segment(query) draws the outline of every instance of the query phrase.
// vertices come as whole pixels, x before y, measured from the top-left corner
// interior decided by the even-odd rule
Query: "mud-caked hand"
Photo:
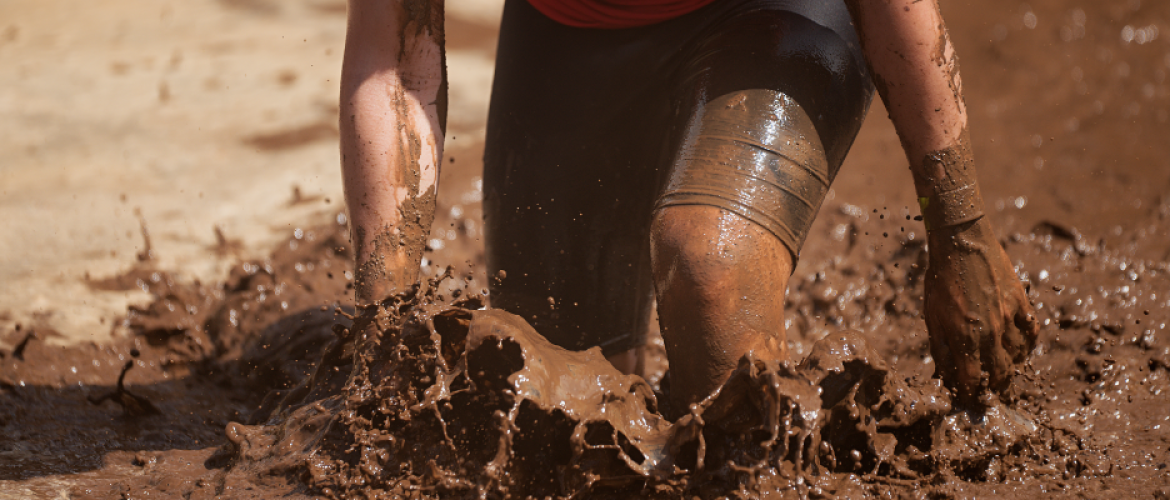
[[[1038,328],[1034,311],[1004,249],[995,238],[989,221],[981,219],[928,232],[929,264],[925,280],[924,309],[937,373],[956,394],[960,404],[970,406],[977,403],[980,395],[988,389],[1001,392],[1008,387],[1019,366],[1026,360],[1035,344]]]

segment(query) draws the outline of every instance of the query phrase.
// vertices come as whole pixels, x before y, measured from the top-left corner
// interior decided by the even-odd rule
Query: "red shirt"
[[[575,27],[586,28],[616,29],[646,26],[678,17],[696,10],[715,0],[528,0],[532,6],[548,17],[562,24]]]

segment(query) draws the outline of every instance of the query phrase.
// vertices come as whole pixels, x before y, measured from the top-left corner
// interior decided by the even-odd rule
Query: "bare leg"
[[[666,207],[656,212],[651,233],[653,275],[659,306],[660,322],[671,368],[672,403],[677,408],[683,408],[704,398],[724,382],[744,354],[754,350],[758,356],[782,359],[788,355],[783,317],[786,286],[793,266],[789,250],[773,235],[759,226],[731,212],[713,206],[683,205]]]

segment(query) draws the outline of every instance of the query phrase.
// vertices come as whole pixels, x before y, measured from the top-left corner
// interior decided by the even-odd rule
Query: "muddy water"
[[[558,352],[512,316],[479,310],[468,298],[483,287],[475,179],[479,144],[450,152],[424,275],[433,276],[450,262],[455,276],[356,326],[342,309],[352,278],[348,238],[336,221],[294,232],[267,260],[242,262],[224,283],[192,284],[171,273],[139,266],[92,286],[144,288],[156,299],[125,315],[135,337],[66,349],[51,346],[54,332],[34,323],[3,333],[14,348],[0,353],[0,497],[183,498],[302,496],[500,497],[677,498],[841,496],[1028,497],[1062,495],[1147,498],[1170,495],[1170,332],[1170,195],[1170,82],[1170,11],[1164,3],[1146,2],[943,2],[963,64],[972,138],[989,213],[1037,308],[1043,330],[1031,363],[1003,404],[981,415],[954,411],[935,380],[921,313],[924,240],[904,166],[888,125],[871,119],[822,210],[789,289],[790,363],[747,359],[720,393],[690,411],[660,409],[659,370],[646,382],[614,373],[593,354]],[[353,364],[352,345],[370,354]],[[658,344],[651,365],[664,366]]]
[[[178,286],[159,274],[155,303],[128,316],[138,344],[64,351],[45,347],[35,332],[22,351],[5,355],[5,425],[15,444],[3,456],[6,476],[39,495],[62,488],[79,497],[267,498],[276,495],[343,497],[491,498],[502,497],[676,498],[861,496],[866,495],[996,496],[1062,492],[1152,494],[1164,488],[1167,445],[1164,395],[1170,388],[1170,344],[1160,332],[1170,315],[1160,291],[1168,289],[1167,264],[1127,258],[1054,223],[1007,237],[1009,251],[1036,272],[1027,276],[1047,333],[1015,391],[980,414],[954,410],[950,396],[923,366],[929,351],[924,338],[893,335],[917,330],[923,247],[906,240],[892,256],[861,244],[794,285],[793,317],[825,319],[833,333],[804,344],[799,363],[745,358],[726,385],[700,405],[668,415],[656,404],[663,397],[651,383],[613,371],[598,351],[568,352],[552,346],[515,315],[483,308],[468,279],[448,273],[383,308],[356,312],[303,306],[305,302],[348,288],[326,268],[347,272],[345,252],[324,259],[344,241],[341,226],[316,227],[266,261],[242,264],[230,283],[218,287]],[[83,363],[78,383],[32,377],[49,370],[21,367]],[[905,220],[873,219],[865,227],[888,232]],[[163,382],[135,383],[134,376],[162,373]],[[816,329],[796,321],[796,336]],[[155,283],[153,270],[133,282]],[[119,354],[134,367],[123,372]]]
[[[337,328],[338,338],[313,376],[253,425],[228,424],[228,444],[210,462],[226,465],[191,490],[199,494],[303,493],[337,497],[366,496],[448,498],[511,497],[674,498],[740,496],[808,497],[894,493],[946,496],[1051,493],[1068,490],[1102,493],[1111,489],[1152,494],[1164,487],[1165,433],[1160,433],[1169,348],[1148,329],[1126,335],[1125,310],[1138,307],[1147,322],[1166,319],[1165,303],[1134,298],[1155,296],[1168,285],[1166,265],[1131,262],[1126,274],[1106,249],[1089,247],[1059,228],[1047,225],[1009,239],[1015,252],[1028,257],[1043,256],[1049,281],[1064,282],[1033,297],[1057,331],[1040,350],[1006,405],[994,400],[982,414],[956,410],[938,380],[893,370],[864,334],[840,330],[813,343],[800,364],[746,358],[718,394],[668,420],[658,409],[659,394],[641,378],[618,374],[597,351],[573,353],[551,346],[516,315],[482,309],[478,296],[460,296],[449,306],[433,291],[400,298],[383,309],[364,311],[349,329]],[[857,279],[858,273],[822,271],[801,284],[811,315],[847,313],[850,321],[880,321],[887,326],[916,315],[915,309],[898,310],[899,292],[918,296],[922,246],[904,245],[904,256],[891,258],[872,273],[906,267],[910,272]],[[834,310],[830,292],[815,286],[828,281],[868,293],[851,301],[865,311]],[[1106,315],[1070,287],[1087,283],[1103,284],[1106,295],[1121,294]],[[915,353],[885,352],[890,358],[925,356],[924,345]],[[358,359],[335,354],[351,352],[347,344],[358,345]]]

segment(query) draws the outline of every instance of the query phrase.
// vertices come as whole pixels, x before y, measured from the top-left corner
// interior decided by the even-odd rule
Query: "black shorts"
[[[720,0],[682,17],[645,27],[614,30],[572,28],[550,20],[523,0],[507,0],[504,10],[488,124],[484,164],[484,215],[489,277],[504,269],[506,278],[491,285],[491,305],[522,315],[552,342],[572,350],[600,346],[607,355],[643,344],[652,302],[649,237],[652,214],[676,168],[687,134],[707,103],[736,92],[763,89],[780,93],[796,102],[812,122],[830,183],[860,128],[874,93],[856,35],[842,0]],[[804,238],[784,242],[795,255]],[[816,199],[808,223],[821,202]]]

